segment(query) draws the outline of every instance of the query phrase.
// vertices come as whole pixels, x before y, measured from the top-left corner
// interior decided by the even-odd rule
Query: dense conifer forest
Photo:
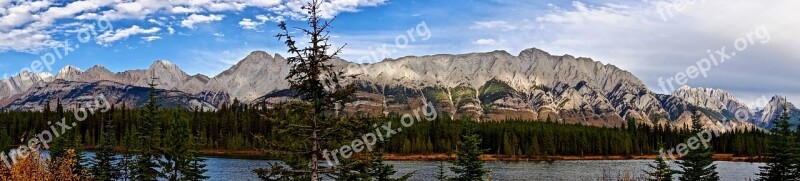
[[[508,120],[504,121],[476,123],[476,132],[482,139],[481,148],[486,149],[488,154],[496,154],[512,156],[566,156],[651,155],[657,153],[659,144],[664,144],[667,149],[683,142],[692,135],[683,128],[629,124],[618,128],[609,128],[531,120]],[[213,112],[192,111],[180,109],[166,109],[159,112],[159,117],[164,125],[180,120],[188,122],[188,128],[193,135],[197,135],[205,150],[255,150],[264,146],[265,140],[269,140],[275,133],[274,124],[263,117],[268,112],[255,106],[247,106],[238,102]],[[441,114],[436,120],[417,122],[412,126],[393,135],[386,146],[387,153],[406,154],[420,154],[451,153],[456,149],[462,130],[461,118],[452,118],[445,114]],[[87,119],[78,123],[76,128],[69,131],[88,149],[95,149],[103,136],[101,132],[103,120],[112,120],[114,131],[114,142],[117,150],[134,150],[137,143],[135,132],[142,110],[117,107],[107,111],[89,115]],[[48,129],[63,117],[73,122],[73,112],[46,109],[40,112],[0,112],[0,137],[6,138],[0,142],[3,146],[20,145],[20,136],[33,137],[31,133],[40,132]],[[753,156],[765,154],[769,137],[761,130],[747,130],[725,133],[711,141],[715,153],[727,153],[739,156]],[[383,117],[364,117],[352,116],[348,118],[367,123],[382,125],[386,122],[393,122],[393,127],[399,127],[400,116],[396,113]],[[170,131],[165,128],[160,131],[164,133]],[[297,116],[285,116],[290,119]]]

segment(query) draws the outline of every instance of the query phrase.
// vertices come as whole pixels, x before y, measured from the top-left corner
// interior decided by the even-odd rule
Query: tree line
[[[681,143],[691,135],[687,128],[629,123],[620,127],[600,127],[577,124],[565,124],[539,120],[505,120],[493,122],[477,122],[475,131],[483,140],[480,145],[487,153],[514,156],[572,156],[649,155],[654,154],[661,144],[671,147]],[[155,116],[161,118],[158,124],[168,125],[177,120],[186,127],[187,131],[193,133],[200,148],[204,150],[254,150],[266,146],[263,138],[277,138],[276,132],[278,124],[262,117],[267,112],[276,110],[266,110],[253,106],[237,103],[224,106],[216,112],[193,111],[182,109],[161,109]],[[397,134],[386,144],[387,152],[399,154],[424,154],[449,153],[456,148],[463,130],[461,120],[466,118],[452,118],[445,113],[440,113],[436,120],[419,122]],[[91,115],[75,127],[72,134],[67,136],[77,140],[77,144],[89,149],[96,149],[107,136],[103,133],[105,121],[109,121],[113,134],[110,139],[116,149],[134,150],[142,143],[137,138],[138,126],[146,120],[139,115],[145,113],[146,109],[131,109],[123,108],[111,108],[108,112]],[[55,117],[71,117],[72,112],[68,111],[57,112],[46,109],[42,112],[0,112],[0,144],[6,147],[21,144],[20,140],[9,135],[22,135],[39,130],[49,129],[47,122],[59,120]],[[757,156],[767,153],[769,135],[758,128],[725,132],[711,141],[715,152],[734,154],[740,156]],[[400,114],[392,113],[384,117],[353,116],[346,119],[365,124],[391,122],[395,125],[400,125]]]
[[[577,124],[566,124],[537,120],[506,120],[502,121],[476,123],[476,132],[483,140],[480,145],[482,149],[487,149],[486,153],[513,156],[600,156],[619,155],[623,156],[638,155],[651,155],[656,153],[661,145],[672,147],[684,142],[688,138],[692,136],[692,129],[663,126],[651,126],[644,124],[636,124],[632,121],[620,127],[600,127]],[[395,135],[388,145],[389,152],[403,154],[417,154],[448,153],[455,149],[463,129],[459,121],[454,121],[445,113],[441,113],[437,120],[429,122],[421,122],[406,130]],[[739,156],[757,156],[766,153],[768,138],[764,131],[757,129],[749,129],[724,132],[710,141],[715,153],[727,153]],[[386,117],[386,121],[399,122],[399,117],[396,113]]]

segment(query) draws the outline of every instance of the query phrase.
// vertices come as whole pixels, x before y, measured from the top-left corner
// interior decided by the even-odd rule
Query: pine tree
[[[89,164],[89,160],[85,158],[84,154],[84,146],[82,142],[80,131],[81,129],[77,126],[73,128],[71,136],[71,140],[72,141],[66,140],[69,141],[68,148],[71,148],[75,155],[74,156],[75,162],[76,164],[73,171],[75,174],[82,174],[85,169],[84,166]]]
[[[445,168],[444,162],[440,161],[438,166],[437,167],[437,172],[436,177],[435,175],[436,180],[440,181],[444,181],[448,180],[448,176],[447,178]]]
[[[57,134],[60,136],[54,138],[50,145],[49,152],[50,150],[50,156],[54,158],[58,158],[62,157],[66,155],[66,150],[69,149],[70,141],[68,140],[73,140],[72,135],[70,130],[66,130],[66,132]],[[56,117],[61,118],[65,116],[64,108],[58,98],[56,105]]]
[[[136,175],[134,175],[136,167],[136,163],[133,154],[129,153],[129,149],[128,151],[127,149],[122,152],[122,156],[117,165],[120,170],[120,179],[123,180],[134,180]]]
[[[192,138],[190,142],[190,148],[187,159],[189,165],[183,170],[181,170],[184,176],[182,180],[189,181],[196,181],[208,179],[210,177],[203,175],[209,170],[206,169],[205,158],[200,157],[200,151],[199,151],[202,147],[202,140],[200,140],[200,137],[195,135]]]
[[[515,156],[514,147],[511,142],[512,140],[509,138],[508,133],[504,133],[503,138],[503,154],[507,156]]]
[[[86,160],[83,155],[80,136],[80,129],[76,126],[66,130],[62,133],[59,133],[59,136],[54,138],[49,148],[50,152],[50,156],[55,159],[60,158],[67,156],[67,151],[72,150],[75,154],[74,158],[77,164],[73,167],[74,169],[74,173],[78,174],[83,171],[83,166]],[[59,115],[64,115],[63,109],[59,104],[58,108]]]
[[[161,132],[160,127],[159,108],[157,104],[157,92],[155,86],[155,78],[153,78],[149,84],[149,98],[141,114],[141,120],[137,126],[137,130],[136,135],[139,143],[135,158],[136,166],[132,173],[131,173],[135,180],[140,180],[147,181],[156,180],[161,174],[159,171],[159,162],[160,158],[159,149],[161,136],[157,135]]]
[[[347,132],[352,132],[349,126],[355,125],[350,119],[340,119],[338,114],[342,106],[353,98],[355,91],[355,84],[345,84],[345,79],[355,77],[346,75],[343,71],[335,68],[333,63],[343,47],[336,48],[328,43],[331,21],[322,20],[323,0],[312,0],[302,7],[306,11],[306,22],[310,28],[299,28],[309,39],[306,47],[299,47],[294,37],[284,21],[278,25],[283,32],[275,36],[284,40],[284,44],[289,48],[288,52],[293,55],[286,59],[290,67],[286,80],[293,95],[298,101],[285,106],[299,116],[293,120],[279,120],[271,118],[277,128],[295,139],[288,138],[280,141],[295,141],[289,144],[275,145],[263,150],[271,154],[287,155],[285,161],[291,159],[287,164],[291,168],[275,167],[268,169],[259,169],[253,170],[264,180],[289,178],[290,179],[308,178],[313,181],[319,180],[321,175],[339,171],[340,169],[325,168],[319,164],[323,156],[323,149],[334,147],[333,143],[352,139]],[[338,167],[347,168],[346,164]]]
[[[718,181],[719,177],[716,171],[716,166],[713,162],[712,158],[713,154],[710,146],[707,147],[700,144],[696,149],[690,149],[686,155],[682,157],[683,160],[679,162],[682,171],[680,172],[681,176],[678,180],[685,181]],[[692,127],[692,135],[696,135],[703,130],[699,117],[700,112],[696,112],[693,116]]]
[[[164,156],[160,161],[160,163],[162,170],[162,176],[164,179],[172,181],[179,180],[181,176],[181,170],[185,170],[189,163],[188,164],[189,139],[190,137],[187,123],[176,115],[174,115],[175,118],[169,123],[168,130],[164,140],[164,145],[162,149]]]
[[[4,151],[10,147],[12,139],[8,133],[8,129],[6,128],[5,124],[1,124],[3,125],[0,125],[0,149],[3,151],[0,151],[0,152]]]
[[[528,157],[539,156],[540,154],[540,148],[539,144],[538,137],[534,136],[531,138],[531,142],[529,147],[527,151],[527,155]]]
[[[671,169],[670,165],[665,161],[664,156],[660,155],[659,155],[654,162],[655,163],[648,164],[648,168],[649,167],[654,171],[650,172],[645,171],[649,177],[647,180],[652,181],[672,181],[674,177],[672,177],[675,172],[675,171]]]
[[[772,135],[770,137],[769,152],[766,159],[766,165],[761,167],[761,172],[757,174],[761,177],[758,180],[767,181],[791,180],[797,178],[793,175],[796,171],[793,166],[795,160],[798,155],[790,148],[796,148],[797,145],[789,122],[788,110],[785,105],[784,108],[783,115],[776,119],[774,127],[771,130]]]
[[[552,130],[546,129],[542,134],[542,141],[543,141],[541,149],[546,156],[552,156],[557,155],[556,150],[555,139]]]
[[[119,167],[117,164],[116,154],[113,148],[114,144],[113,140],[115,136],[113,132],[114,128],[110,119],[103,120],[102,136],[99,143],[97,152],[93,161],[93,166],[91,170],[93,176],[95,180],[103,181],[114,180],[119,180],[121,177]]]
[[[373,178],[370,180],[381,181],[405,181],[409,179],[414,174],[412,173],[406,174],[398,178],[391,178],[397,172],[393,165],[387,164],[383,162],[384,157],[382,151],[376,151],[373,155],[372,162],[366,172]]]
[[[466,130],[462,136],[461,142],[459,144],[459,149],[456,153],[459,158],[451,163],[455,166],[450,168],[457,176],[453,180],[460,181],[481,181],[486,172],[483,168],[484,161],[480,160],[480,156],[484,151],[479,146],[481,139],[475,132],[472,123],[468,120],[463,120]]]

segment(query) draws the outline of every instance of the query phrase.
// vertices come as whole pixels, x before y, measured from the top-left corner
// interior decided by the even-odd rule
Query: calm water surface
[[[644,169],[648,169],[647,164],[651,163],[651,160],[589,160],[585,161],[557,161],[552,163],[540,162],[512,162],[490,161],[485,164],[486,170],[491,170],[492,180],[560,180],[569,181],[576,180],[583,181],[600,180],[604,175],[611,180],[617,180],[629,173],[638,180],[645,177]],[[274,161],[266,160],[239,159],[231,158],[221,158],[211,157],[206,162],[208,171],[206,175],[210,177],[210,181],[246,181],[259,179],[251,171],[257,168],[266,167]],[[752,180],[757,178],[756,174],[764,163],[734,162],[717,161],[717,165],[720,178],[725,181]],[[439,162],[427,161],[387,161],[387,163],[394,165],[399,174],[415,173],[411,180],[432,180],[436,174]],[[95,153],[87,152],[86,157],[93,157]],[[673,164],[673,169],[678,169],[677,165]],[[447,168],[448,175],[453,175]],[[445,162],[446,167],[451,166]]]
[[[485,169],[492,170],[493,180],[599,180],[604,174],[614,180],[623,177],[626,173],[630,173],[637,178],[644,178],[644,172],[640,171],[647,168],[649,160],[594,160],[590,161],[559,161],[551,163],[538,162],[486,162]],[[209,158],[207,162],[209,170],[207,174],[213,180],[257,180],[256,176],[249,171],[256,168],[265,167],[272,161],[262,160],[230,159],[224,158]],[[765,165],[761,163],[732,162],[716,162],[721,180],[745,180],[757,178],[758,167]],[[422,161],[392,161],[387,163],[393,164],[400,174],[415,172],[411,180],[432,180],[436,174],[438,162]],[[672,166],[677,169],[676,165]]]

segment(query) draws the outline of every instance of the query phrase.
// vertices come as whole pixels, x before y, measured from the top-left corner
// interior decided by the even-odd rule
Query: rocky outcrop
[[[254,51],[238,63],[227,70],[212,78],[206,84],[206,91],[221,92],[225,92],[238,99],[244,101],[252,101],[271,92],[288,88],[288,83],[285,79],[289,72],[289,66],[284,58],[279,55],[272,56],[262,51]]]
[[[4,80],[0,80],[0,107],[4,106],[15,99],[21,94],[28,91],[32,87],[45,85],[53,79],[53,76],[49,73],[41,73],[37,74],[25,71],[17,75]]]
[[[682,86],[671,95],[681,98],[690,104],[704,111],[714,112],[713,117],[720,120],[736,120],[745,121],[755,113],[745,104],[737,100],[734,95],[722,89],[704,88],[692,88],[688,86]]]

